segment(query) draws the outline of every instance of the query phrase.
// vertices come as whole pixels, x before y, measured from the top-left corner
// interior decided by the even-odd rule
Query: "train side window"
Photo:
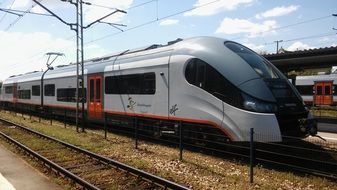
[[[317,86],[316,94],[318,95],[322,95],[322,86]]]
[[[215,69],[211,66],[205,62],[199,59],[193,59],[187,64],[185,72],[185,76],[187,81],[191,84],[200,88],[204,90],[223,101],[231,105],[237,106],[241,107],[242,97],[240,91]]]
[[[48,84],[44,86],[44,95],[47,96],[55,96],[55,84]]]
[[[110,77],[105,77],[105,93],[108,94],[118,94],[119,90],[117,78],[116,76],[108,76]]]
[[[336,95],[337,95],[337,85],[334,85],[333,88],[333,94]]]
[[[60,89],[57,89],[57,101],[66,102],[76,102],[77,97],[76,96],[76,88],[64,88]],[[79,88],[79,97],[82,97],[82,88]],[[86,96],[86,87],[84,91],[85,92],[84,97],[85,100]]]
[[[5,94],[13,94],[13,86],[6,86],[5,89]]]
[[[96,79],[96,102],[100,102],[101,100],[101,79]]]
[[[331,86],[325,86],[325,95],[331,95]]]
[[[31,91],[29,90],[18,90],[18,99],[31,99]]]
[[[195,86],[196,82],[196,62],[194,61],[190,61],[187,65],[186,67],[185,74],[186,79],[190,84],[194,84]]]
[[[313,95],[313,86],[311,85],[297,85],[296,87],[300,94],[303,95]]]
[[[94,102],[94,91],[95,93],[94,84],[94,79],[91,79],[90,82],[90,88],[89,86],[90,92],[90,102]]]
[[[111,76],[105,77],[105,93],[108,94],[141,94],[146,95],[155,94],[156,88],[156,81],[155,72],[150,72],[152,73],[134,74],[127,75]]]
[[[40,85],[35,85],[33,86],[32,87],[32,96],[40,96]]]
[[[141,83],[141,76],[138,74],[134,74],[132,75],[125,75],[120,77],[122,77],[120,81],[122,82],[121,89],[121,93],[124,94],[141,94],[141,88],[142,90]]]
[[[146,94],[155,94],[156,87],[155,84],[155,73],[146,73],[144,74],[143,75],[143,92],[141,93]]]
[[[197,62],[196,82],[199,87],[204,89],[205,87],[205,81],[206,69],[206,65],[203,61],[199,60]]]

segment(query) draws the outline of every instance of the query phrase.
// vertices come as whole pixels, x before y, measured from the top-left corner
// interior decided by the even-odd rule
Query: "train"
[[[153,124],[161,126],[160,130],[171,130],[173,134],[178,135],[175,125],[170,125],[165,123],[180,123],[184,126],[190,126],[189,131],[197,131],[200,135],[204,131],[210,132],[225,141],[250,141],[250,129],[254,128],[255,141],[280,142],[286,136],[294,136],[302,138],[317,134],[317,126],[297,90],[280,71],[267,60],[250,49],[238,43],[220,38],[203,36],[176,40],[163,45],[156,44],[136,49],[87,60],[84,63],[84,95],[78,95],[83,97],[85,113],[88,122],[101,122],[106,117],[129,117],[131,122],[134,118],[151,120]],[[2,91],[0,99],[2,107],[20,108],[20,110],[37,111],[42,101],[44,109],[53,109],[53,114],[62,115],[65,110],[75,118],[76,102],[76,64],[71,64],[57,66],[52,70],[48,71],[42,80],[43,72],[39,71],[10,77],[3,81]],[[199,138],[212,138],[216,136],[199,135]]]
[[[300,93],[305,103],[309,106],[336,106],[337,104],[337,72],[335,71],[336,72],[331,72],[331,74],[326,74],[306,76],[297,76],[295,80],[295,85],[296,87]]]

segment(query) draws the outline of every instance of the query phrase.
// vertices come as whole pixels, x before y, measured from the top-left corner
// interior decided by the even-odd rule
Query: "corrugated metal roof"
[[[311,49],[302,50],[294,51],[288,51],[276,54],[277,53],[263,55],[265,58],[270,59],[281,59],[282,57],[286,58],[293,57],[297,57],[307,55],[305,56],[321,55],[336,54],[337,52],[337,46],[330,46],[332,47],[327,47]]]

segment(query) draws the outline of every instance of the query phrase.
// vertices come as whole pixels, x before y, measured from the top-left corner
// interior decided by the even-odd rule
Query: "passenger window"
[[[5,89],[5,94],[13,94],[13,86],[6,86]]]
[[[89,86],[90,90],[90,102],[94,102],[94,91],[95,93],[94,85],[94,81],[92,78],[90,81],[90,88]]]
[[[205,73],[206,67],[205,63],[201,62],[198,61],[197,64],[197,86],[199,86],[201,88],[205,88],[205,77],[206,71]]]
[[[55,85],[53,84],[48,84],[44,86],[44,95],[47,96],[55,96]]]
[[[33,86],[32,87],[32,96],[40,96],[40,85],[35,85]]]
[[[21,99],[31,99],[31,91],[29,90],[18,90],[18,98]]]
[[[134,74],[127,75],[111,76],[105,77],[105,93],[108,94],[149,94],[147,95],[155,94],[156,90],[156,81],[155,72],[150,72],[152,73]]]
[[[101,102],[101,79],[96,79],[96,102]]]
[[[76,94],[76,88],[64,88],[60,89],[57,89],[57,101],[66,102],[76,102],[77,99]],[[79,88],[79,97],[82,97],[82,88]],[[86,87],[84,90],[84,97],[82,98],[86,99]]]
[[[317,90],[316,94],[318,95],[322,95],[322,86],[317,86]]]
[[[325,95],[331,95],[331,86],[325,86]]]
[[[242,96],[239,90],[233,85],[222,75],[215,69],[211,66],[205,62],[199,59],[192,59],[187,65],[185,71],[185,75],[187,82],[204,90],[223,101],[231,105],[237,106],[241,107]]]

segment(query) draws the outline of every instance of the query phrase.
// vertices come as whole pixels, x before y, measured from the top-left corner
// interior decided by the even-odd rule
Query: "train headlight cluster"
[[[258,112],[270,113],[274,113],[277,112],[278,109],[276,104],[274,103],[267,102],[259,100],[250,96],[246,94],[242,94],[243,100],[244,98],[243,105],[244,109],[251,111]]]

